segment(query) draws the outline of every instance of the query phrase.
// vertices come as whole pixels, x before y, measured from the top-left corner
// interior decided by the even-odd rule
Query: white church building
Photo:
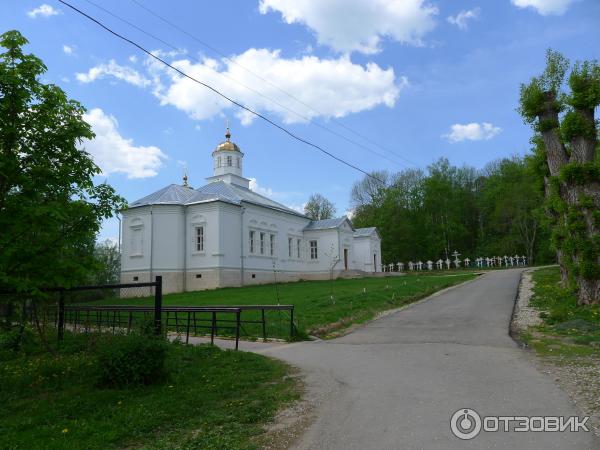
[[[172,184],[132,203],[122,212],[122,233],[121,280],[125,283],[151,281],[158,275],[162,275],[164,292],[180,292],[222,287],[307,279],[328,279],[332,271],[335,277],[360,275],[381,271],[380,237],[375,227],[354,229],[348,217],[314,221],[303,214],[274,201],[249,189],[250,180],[243,177],[243,154],[237,144],[233,143],[228,129],[225,136],[226,140],[218,145],[212,153],[214,170],[206,185],[196,189],[189,187],[185,176],[182,185]]]

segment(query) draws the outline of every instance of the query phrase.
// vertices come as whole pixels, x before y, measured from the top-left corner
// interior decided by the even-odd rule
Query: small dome
[[[241,152],[241,151],[238,145],[228,140],[223,142],[219,143],[215,149],[215,151],[234,151]]]
[[[214,151],[216,152],[219,151],[236,151],[241,153],[241,151],[238,145],[230,141],[231,134],[228,126],[225,134],[226,140],[222,142],[217,145]]]

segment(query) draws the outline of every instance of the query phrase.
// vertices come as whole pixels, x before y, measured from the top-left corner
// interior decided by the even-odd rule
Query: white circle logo
[[[482,423],[480,415],[475,410],[467,408],[463,408],[456,411],[451,418],[450,425],[452,431],[455,436],[463,440],[470,440],[477,436],[481,430]]]

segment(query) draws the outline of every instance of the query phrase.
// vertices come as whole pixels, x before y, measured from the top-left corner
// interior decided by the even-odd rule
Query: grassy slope
[[[531,301],[531,305],[541,310],[540,316],[543,320],[543,324],[522,337],[541,355],[566,356],[577,356],[596,355],[600,357],[600,306],[578,306],[576,295],[560,287],[560,273],[558,267],[535,270],[532,276],[535,283],[534,295]]]
[[[283,404],[298,397],[298,391],[293,378],[288,377],[288,367],[280,362],[249,353],[224,351],[208,346],[170,345],[168,363],[174,372],[166,384],[126,389],[102,389],[94,387],[94,360],[90,353],[74,348],[61,352],[58,357],[45,354],[0,359],[0,449],[75,448],[99,449],[124,447],[234,449],[254,448],[253,442],[262,432],[262,425],[271,419]]]
[[[294,305],[299,329],[310,334],[326,337],[355,323],[361,323],[373,318],[378,312],[400,306],[424,297],[449,286],[474,278],[475,274],[468,272],[449,275],[414,274],[398,277],[350,279],[341,279],[332,281],[309,281],[220,289],[165,295],[163,301],[164,305],[228,305],[273,304],[281,303]],[[286,322],[287,318],[284,313],[270,312],[268,319],[270,336],[287,337],[289,328]],[[251,335],[260,336],[259,326],[245,325],[245,331]],[[125,302],[139,304],[152,304],[153,298],[145,298],[136,300],[127,299]],[[251,319],[253,313],[244,312],[245,319]],[[103,303],[114,303],[113,299]]]

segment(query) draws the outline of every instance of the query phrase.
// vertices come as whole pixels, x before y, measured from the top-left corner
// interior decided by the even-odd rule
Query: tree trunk
[[[593,212],[600,210],[600,183],[596,180],[585,180],[561,180],[559,190],[560,197],[571,211],[576,213],[584,219],[582,224],[573,224],[578,219],[570,217],[568,210],[561,217],[557,217],[557,212],[553,214],[559,225],[563,227],[571,240],[585,241],[585,245],[575,245],[575,249],[567,254],[562,248],[557,251],[558,261],[561,267],[561,278],[564,286],[569,284],[568,266],[572,265],[578,268],[575,278],[575,282],[578,292],[578,304],[600,304],[600,282],[595,274],[600,263],[600,256],[598,252],[592,260],[584,258],[584,253],[594,246],[594,241],[597,237],[598,232]],[[556,106],[554,93],[546,93],[546,99],[543,112],[539,116],[540,129],[545,148],[548,167],[552,177],[558,177],[562,168],[569,163],[584,164],[594,162],[596,143],[596,139],[588,136],[578,135],[571,139],[571,153],[570,158],[561,139],[559,125],[559,112]],[[591,126],[595,126],[594,111],[587,109],[576,109],[576,113]],[[546,195],[549,191],[549,184],[546,182]],[[584,206],[584,199],[588,199],[588,204]],[[595,270],[585,266],[595,266]],[[589,204],[590,199],[593,205]]]

